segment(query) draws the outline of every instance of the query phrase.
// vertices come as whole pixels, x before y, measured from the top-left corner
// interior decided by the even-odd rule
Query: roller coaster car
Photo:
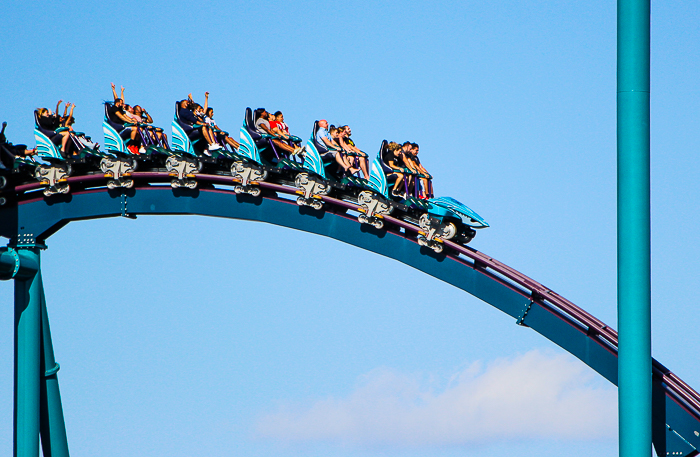
[[[421,229],[418,236],[418,243],[422,246],[428,247],[437,252],[443,252],[443,240],[452,240],[460,244],[468,244],[476,234],[475,229],[485,228],[489,226],[478,214],[462,203],[450,197],[433,198],[428,200],[420,200],[414,197],[404,198],[389,196],[387,176],[394,172],[385,162],[384,158],[387,151],[387,143],[385,139],[372,167],[372,178],[375,179],[375,169],[381,170],[383,179],[382,193],[385,198],[391,198],[405,220],[417,224]],[[382,179],[378,177],[378,182]]]
[[[68,193],[70,189],[67,180],[74,168],[86,172],[93,168],[104,157],[115,157],[109,153],[102,153],[97,147],[93,148],[87,146],[82,141],[89,141],[90,137],[81,132],[71,131],[66,127],[62,127],[54,131],[43,128],[40,123],[38,111],[34,110],[35,126],[34,134],[36,142],[37,157],[48,164],[37,164],[35,170],[35,176],[45,188],[44,195],[48,196],[58,193]],[[64,157],[58,148],[62,138],[60,132],[70,131],[69,140],[77,152],[69,157]]]
[[[26,145],[14,145],[7,141],[4,131],[8,123],[3,122],[0,132],[0,207],[6,204],[9,196],[14,193],[8,192],[17,185],[23,183],[33,180],[36,166],[36,162],[30,158],[18,155],[19,152],[26,150]]]
[[[320,127],[316,120],[310,138],[305,145],[302,164],[304,171],[296,176],[295,185],[300,189],[297,193],[301,194],[297,201],[299,205],[311,206],[317,209],[322,207],[321,197],[329,193],[334,187],[344,194],[340,196],[351,201],[356,199],[365,212],[358,218],[361,222],[371,224],[378,228],[383,227],[380,214],[388,214],[389,207],[385,208],[376,202],[376,198],[372,197],[376,190],[370,181],[355,176],[342,174],[337,172],[338,165],[332,153],[339,153],[340,151],[331,151],[327,146],[316,141],[316,136]]]

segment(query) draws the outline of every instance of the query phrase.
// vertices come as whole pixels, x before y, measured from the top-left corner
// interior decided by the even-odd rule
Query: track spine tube
[[[41,273],[39,269],[34,274],[28,277],[16,278],[14,287],[15,297],[14,374],[14,442],[13,451],[14,457],[39,457],[40,405],[40,396],[42,374],[40,370],[41,366],[41,306],[42,294]],[[21,249],[23,256],[33,259],[39,266],[39,248]]]
[[[619,350],[618,368],[619,418],[619,457],[638,457],[651,455],[652,437],[652,369],[651,344],[650,189],[650,0],[618,0],[617,33],[617,203],[618,304]]]

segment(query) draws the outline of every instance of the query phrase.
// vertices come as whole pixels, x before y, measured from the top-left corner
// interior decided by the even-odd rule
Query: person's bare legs
[[[368,161],[366,156],[361,156],[360,155],[359,160],[360,167],[364,175],[365,179],[369,180],[370,174],[369,176],[368,167]]]
[[[291,154],[293,154],[296,150],[296,149],[283,142],[275,139],[271,141],[274,143],[275,147],[276,146]]]
[[[66,158],[68,157],[67,143],[69,138],[69,136],[68,132],[61,132],[60,134],[62,138],[61,141],[61,151]]]
[[[225,140],[232,148],[236,150],[239,149],[240,145],[240,144],[228,136],[227,137],[226,135]]]
[[[405,176],[401,173],[395,173],[397,176],[394,186],[392,189],[392,193],[393,193],[399,190],[399,187],[403,181],[404,177]]]

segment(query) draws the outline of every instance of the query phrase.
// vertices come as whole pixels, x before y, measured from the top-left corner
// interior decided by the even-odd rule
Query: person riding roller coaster
[[[59,109],[63,101],[59,100],[56,107],[56,113],[46,108],[38,108],[35,112],[35,118],[38,128],[48,137],[50,141],[56,145],[60,145],[60,153],[65,159],[75,155],[79,155],[81,151],[87,148],[96,150],[98,146],[82,133],[73,131],[73,125],[75,121],[73,115],[75,104],[66,103],[63,116],[58,115]]]
[[[342,126],[337,128],[337,132],[336,141],[344,151],[344,154],[347,158],[348,162],[355,168],[360,168],[366,180],[369,176],[369,171],[368,155],[355,146],[354,142],[349,139],[350,129],[348,126]]]
[[[16,156],[17,157],[30,157],[36,154],[36,149],[28,149],[26,145],[20,144],[16,145],[8,141],[4,133],[7,123],[3,121],[0,133],[0,170],[11,170],[14,166]]]
[[[255,117],[255,127],[260,134],[265,135],[269,135],[273,137],[272,142],[274,146],[279,148],[291,155],[301,154],[303,152],[303,148],[299,146],[291,146],[283,140],[287,139],[277,131],[277,133],[272,130],[269,120],[271,115],[263,108],[259,108],[254,111]]]
[[[410,151],[411,161],[419,173],[420,193],[419,197],[425,199],[433,198],[434,196],[432,181],[432,176],[423,166],[418,158],[419,146],[417,143],[411,143],[411,147]]]
[[[347,173],[354,174],[360,170],[354,167],[347,159],[343,153],[342,147],[335,141],[330,132],[327,120],[323,119],[318,121],[318,130],[316,133],[315,140],[318,145],[325,147],[326,151],[320,151],[322,160],[328,162],[335,160],[339,166],[338,170],[342,175]]]
[[[216,151],[223,148],[217,141],[217,139],[211,127],[205,123],[203,116],[204,112],[204,107],[194,102],[190,93],[187,98],[179,102],[178,112],[178,116],[184,131],[192,141],[202,137],[208,145],[202,152],[204,155],[211,156],[210,151]],[[205,108],[208,104],[208,91],[205,94]]]
[[[167,136],[162,129],[152,125],[153,120],[149,114],[139,105],[131,106],[124,103],[124,88],[122,85],[120,96],[117,96],[115,84],[111,82],[111,87],[114,99],[112,104],[108,109],[109,117],[112,124],[116,124],[115,127],[121,126],[117,133],[123,138],[131,141],[132,152],[145,153],[145,146],[161,144],[165,149],[169,149],[167,141]],[[148,144],[138,144],[144,142]]]
[[[224,142],[230,146],[234,151],[241,147],[239,143],[229,136],[229,133],[219,128],[214,119],[214,109],[211,107],[207,107],[204,111],[204,121],[213,131],[216,137],[219,142]],[[205,95],[206,99],[205,104],[206,106],[208,99],[208,91]]]

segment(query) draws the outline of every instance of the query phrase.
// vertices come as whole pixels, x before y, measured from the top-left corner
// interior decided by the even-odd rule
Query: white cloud
[[[476,363],[453,376],[446,387],[436,389],[433,382],[421,382],[421,377],[402,374],[383,368],[374,370],[362,377],[356,389],[346,398],[326,398],[306,407],[282,406],[275,412],[262,416],[257,423],[257,431],[260,436],[287,442],[331,442],[360,446],[384,445],[419,446],[474,444],[517,439],[609,439],[617,437],[616,389],[597,381],[594,374],[580,362],[570,356],[534,350],[520,356],[496,360],[486,365]]]

